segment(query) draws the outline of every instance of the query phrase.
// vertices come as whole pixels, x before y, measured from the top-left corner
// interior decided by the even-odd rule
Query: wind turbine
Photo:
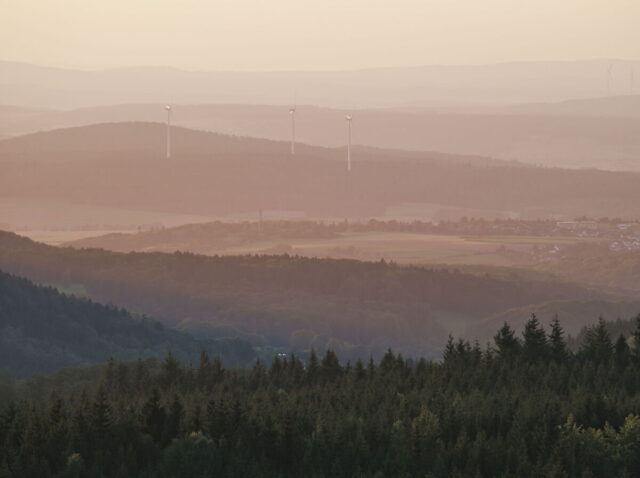
[[[607,94],[610,94],[611,92],[612,74],[613,66],[614,65],[610,64],[607,69]]]
[[[296,106],[294,103],[294,106],[289,109],[289,111],[291,118],[291,155],[295,155],[295,120]]]
[[[347,114],[345,117],[348,127],[348,134],[347,155],[347,171],[351,171],[351,127],[352,119],[353,119],[351,114]]]
[[[172,109],[171,105],[167,105],[163,108],[167,111],[166,138],[166,158],[170,160],[171,154],[171,141],[170,143],[171,135],[170,137],[171,129],[171,113]]]

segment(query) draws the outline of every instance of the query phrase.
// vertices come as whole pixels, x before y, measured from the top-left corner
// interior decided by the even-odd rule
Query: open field
[[[91,237],[86,231],[68,233],[70,244],[76,247],[98,247],[126,252],[131,251],[154,252],[173,252],[178,250],[210,255],[275,254],[285,254],[318,257],[347,258],[376,261],[383,259],[405,264],[425,264],[429,263],[510,266],[526,265],[534,261],[533,251],[540,248],[579,243],[592,243],[594,239],[571,237],[553,237],[516,235],[486,236],[471,236],[421,233],[391,232],[343,232],[324,237],[290,237],[285,234],[275,236],[261,237],[257,231],[250,236],[233,236],[197,237],[176,238],[170,234],[164,235],[160,233],[149,239],[133,241],[135,236],[122,235],[98,238],[92,241],[70,242],[83,237]],[[29,237],[53,244],[61,244],[63,235],[58,236],[28,233]]]
[[[591,240],[568,237],[558,238],[531,236],[501,236],[469,237],[450,235],[398,233],[366,233],[341,233],[337,239],[291,241],[286,243],[290,248],[284,248],[282,242],[256,243],[241,247],[226,249],[224,254],[262,253],[280,249],[293,254],[322,257],[345,257],[375,260],[379,259],[392,260],[401,263],[439,263],[493,265],[507,266],[520,264],[531,261],[532,246],[547,246],[572,244]]]

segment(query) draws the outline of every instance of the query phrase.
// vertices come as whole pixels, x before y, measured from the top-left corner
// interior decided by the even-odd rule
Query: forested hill
[[[134,311],[147,313],[165,322],[214,337],[243,336],[257,345],[278,345],[290,350],[303,350],[333,348],[343,357],[366,357],[383,352],[389,345],[414,356],[437,356],[449,329],[448,320],[471,322],[506,309],[556,299],[584,299],[605,296],[579,286],[547,279],[531,279],[514,273],[504,276],[467,274],[444,269],[396,265],[392,263],[277,256],[202,256],[186,253],[118,253],[95,249],[58,248],[37,243],[10,233],[0,233],[0,267],[39,282],[82,291],[94,299],[123,305]]]
[[[0,371],[19,377],[29,376],[35,373],[50,373],[64,367],[85,365],[102,362],[112,356],[127,361],[138,357],[163,356],[170,351],[182,359],[195,359],[203,349],[220,356],[226,363],[238,365],[250,363],[255,356],[249,345],[240,341],[199,341],[184,333],[168,329],[157,321],[144,317],[135,317],[121,308],[67,296],[50,287],[37,286],[28,280],[16,277],[0,271]]]
[[[576,353],[568,349],[561,324],[556,322],[547,331],[532,317],[521,336],[506,326],[497,331],[492,346],[483,348],[451,339],[445,347],[444,361],[408,360],[389,351],[379,362],[341,364],[331,351],[303,362],[297,357],[276,358],[269,367],[258,361],[251,369],[228,369],[204,355],[196,367],[182,367],[170,356],[162,362],[110,363],[100,369],[74,370],[42,380],[0,385],[0,475],[14,477],[80,477],[89,476],[192,477],[208,476],[349,478],[353,477],[444,478],[637,477],[640,466],[640,329],[637,324],[628,336],[611,337],[602,321],[590,327]]]

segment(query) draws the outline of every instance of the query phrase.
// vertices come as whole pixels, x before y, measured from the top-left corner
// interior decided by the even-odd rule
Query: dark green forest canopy
[[[112,356],[128,361],[137,357],[162,356],[170,350],[183,359],[195,359],[203,348],[220,355],[228,365],[248,364],[255,356],[250,345],[237,340],[231,341],[197,340],[187,334],[167,328],[161,323],[146,317],[136,317],[121,308],[67,296],[50,287],[37,286],[26,279],[15,277],[0,271],[0,370],[18,377],[30,376],[35,373],[50,373],[63,367],[87,365],[93,363],[103,362]]]
[[[202,354],[197,367],[183,366],[171,355],[159,361],[111,362],[97,369],[69,371],[46,379],[3,383],[0,411],[0,477],[90,476],[190,477],[195,476],[310,477],[487,477],[506,476],[529,477],[634,477],[640,469],[640,354],[640,319],[630,337],[611,338],[603,321],[589,328],[577,353],[569,352],[559,321],[545,331],[535,317],[529,320],[521,337],[506,325],[497,332],[492,346],[484,349],[465,341],[449,339],[442,362],[411,361],[389,351],[380,362],[341,364],[331,351],[303,362],[293,356],[277,357],[268,368],[259,361],[250,369],[227,369],[216,359]]]
[[[456,315],[475,320],[506,309],[552,300],[606,298],[607,296],[573,284],[511,273],[478,275],[447,269],[397,265],[392,263],[279,256],[205,256],[186,253],[118,253],[94,249],[57,248],[37,243],[10,233],[0,233],[0,267],[38,282],[81,290],[94,300],[116,303],[136,312],[146,313],[168,324],[213,337],[234,335],[249,340],[256,346],[272,345],[289,348],[297,343],[302,350],[332,348],[351,358],[380,354],[389,346],[414,356],[437,356],[446,337],[446,329],[438,320],[441,316]]]

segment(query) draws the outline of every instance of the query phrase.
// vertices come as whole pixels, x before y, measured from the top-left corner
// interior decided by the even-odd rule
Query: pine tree
[[[198,387],[204,389],[209,387],[210,371],[210,362],[209,357],[206,351],[202,350],[199,357],[199,363],[197,373],[197,379]]]
[[[521,346],[520,341],[515,336],[513,329],[505,322],[499,331],[494,337],[494,341],[497,348],[498,355],[503,359],[512,360],[519,353]]]
[[[454,343],[454,339],[452,334],[448,334],[448,339],[443,352],[443,362],[446,364],[451,364],[456,356],[456,352]]]
[[[153,437],[155,441],[160,441],[164,429],[166,414],[164,409],[160,404],[160,395],[158,389],[154,388],[151,393],[151,395],[142,408],[142,418],[145,431]]]
[[[341,375],[342,371],[337,355],[331,349],[327,349],[323,358],[320,365],[320,373],[324,380],[329,380],[334,379]]]
[[[314,382],[317,378],[319,369],[319,365],[317,356],[313,348],[310,353],[307,370],[307,381]]]
[[[636,327],[632,335],[633,339],[633,345],[634,349],[633,349],[636,359],[640,360],[640,313],[635,317],[636,323]]]
[[[162,384],[164,388],[177,385],[181,371],[180,363],[174,355],[170,351],[166,356],[163,362],[161,367],[162,377]]]
[[[352,372],[354,376],[357,381],[364,380],[362,379],[366,378],[366,373],[362,362],[359,358],[358,361],[357,359],[353,368],[353,372]]]
[[[525,359],[531,362],[536,360],[547,359],[548,351],[546,335],[535,314],[532,314],[530,319],[526,322],[523,334],[523,350]]]
[[[564,331],[561,326],[557,315],[555,315],[551,323],[551,331],[548,338],[549,342],[551,359],[558,363],[562,363],[567,359],[568,355],[567,343],[564,337]]]
[[[108,435],[111,426],[112,414],[111,406],[108,400],[106,392],[104,388],[100,387],[97,392],[92,406],[90,419],[91,429],[100,441],[104,441]]]
[[[615,344],[614,349],[614,361],[618,370],[622,370],[628,365],[630,358],[630,349],[625,338],[623,334],[620,334]]]
[[[181,424],[184,410],[180,397],[175,393],[167,414],[164,425],[163,439],[162,441],[165,445],[175,438],[179,436],[181,428]]]
[[[601,316],[596,325],[587,328],[582,349],[582,352],[587,358],[596,362],[605,362],[610,359],[613,351],[613,345],[606,329],[606,325],[603,318]]]

